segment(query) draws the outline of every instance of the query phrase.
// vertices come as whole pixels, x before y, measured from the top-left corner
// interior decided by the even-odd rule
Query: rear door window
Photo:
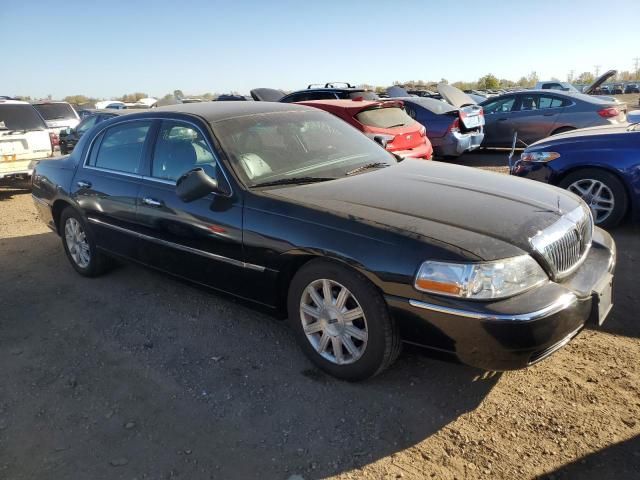
[[[541,109],[555,108],[559,108],[564,106],[564,100],[560,98],[551,96],[543,95],[539,97],[538,108]]]
[[[138,174],[140,170],[143,149],[152,121],[136,121],[117,125],[114,126],[105,131],[101,138],[101,142],[95,142],[90,157],[90,165],[97,168],[127,173]]]
[[[397,107],[388,107],[384,108],[375,108],[362,111],[355,116],[357,120],[364,125],[380,128],[390,128],[407,126],[413,124],[415,121],[408,115],[404,109]]]
[[[71,105],[64,103],[49,103],[47,104],[35,104],[34,107],[42,116],[46,120],[77,119],[76,114]]]
[[[42,118],[31,104],[4,104],[0,106],[0,130],[23,131],[46,129],[46,125]]]

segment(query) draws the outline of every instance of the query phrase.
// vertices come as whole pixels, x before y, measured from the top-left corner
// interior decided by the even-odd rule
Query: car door
[[[517,131],[519,139],[528,144],[549,136],[553,131],[559,116],[563,110],[563,99],[559,97],[549,94],[522,94],[518,103],[515,108],[516,110],[511,115],[511,124],[513,132]]]
[[[493,99],[483,104],[485,119],[485,136],[483,141],[483,145],[490,146],[507,146],[511,144],[512,138],[512,111],[516,103],[516,95],[509,95]]]
[[[242,295],[245,286],[243,281],[245,265],[243,261],[242,236],[242,199],[233,191],[218,160],[204,126],[190,121],[167,119],[161,121],[151,156],[138,196],[137,220],[142,233],[140,257],[144,262],[166,271],[220,290]],[[202,168],[210,176],[216,179],[224,194],[212,194],[188,203],[181,200],[176,193],[176,179],[194,168]]]
[[[70,187],[70,192],[85,214],[95,235],[98,247],[120,255],[134,258],[136,251],[136,201],[140,185],[142,160],[148,147],[147,143],[152,124],[151,120],[134,120],[115,124],[97,133],[85,151]]]

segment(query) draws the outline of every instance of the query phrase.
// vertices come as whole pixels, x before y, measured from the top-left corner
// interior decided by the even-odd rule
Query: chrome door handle
[[[149,197],[146,197],[141,201],[145,204],[149,206],[156,207],[161,207],[163,206],[163,202]]]
[[[92,186],[91,182],[85,181],[78,181],[77,184],[78,187],[81,188],[89,188]]]

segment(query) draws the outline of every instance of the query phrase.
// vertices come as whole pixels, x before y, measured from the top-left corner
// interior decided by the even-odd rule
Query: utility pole
[[[639,67],[640,63],[640,57],[636,57],[633,59],[634,65],[634,75],[636,80],[638,80],[638,78],[640,75],[640,71]]]
[[[600,70],[601,66],[602,65],[596,65],[594,66],[595,72],[595,77],[597,78],[599,75]]]
[[[574,76],[575,70],[571,69],[569,73],[567,78],[568,82],[572,83],[574,79]]]

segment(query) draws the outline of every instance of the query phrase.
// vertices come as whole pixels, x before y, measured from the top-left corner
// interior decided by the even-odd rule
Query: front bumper
[[[542,360],[566,344],[579,333],[586,323],[594,320],[595,301],[594,297],[596,289],[602,282],[612,278],[616,256],[615,245],[609,234],[595,227],[592,247],[585,261],[571,276],[559,283],[551,282],[512,298],[489,303],[447,299],[424,295],[420,298],[410,299],[391,296],[385,296],[392,315],[396,318],[405,341],[455,355],[463,363],[487,370],[503,371],[523,368]]]

